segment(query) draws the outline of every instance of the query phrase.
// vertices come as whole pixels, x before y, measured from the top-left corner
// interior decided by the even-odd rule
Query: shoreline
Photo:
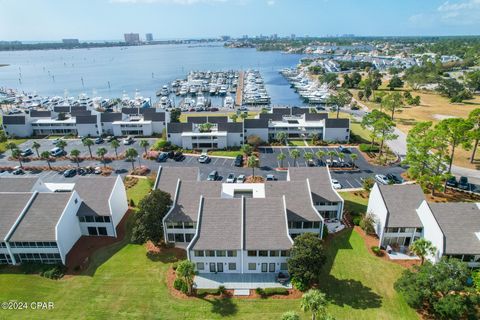
[[[1,64],[0,62],[0,67],[5,67],[10,65],[8,64]]]

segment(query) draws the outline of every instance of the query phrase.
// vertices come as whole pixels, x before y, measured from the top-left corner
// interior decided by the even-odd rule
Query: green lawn
[[[300,146],[304,147],[306,146],[304,142],[304,140],[289,140],[288,142],[289,146]],[[308,142],[307,143],[308,145]]]
[[[146,179],[138,179],[138,182],[131,188],[127,189],[127,196],[128,200],[133,199],[135,205],[138,205],[139,201],[147,194],[151,191],[152,186],[150,180]]]
[[[218,156],[231,157],[235,157],[239,155],[243,155],[242,151],[228,151],[220,150],[217,150],[213,151],[208,151],[208,154],[212,156]]]
[[[56,319],[132,319],[136,318],[159,319],[218,319],[226,317],[233,319],[279,319],[281,314],[288,310],[295,310],[301,314],[303,319],[310,319],[309,314],[301,313],[299,300],[286,300],[266,299],[252,300],[230,299],[200,299],[184,300],[175,298],[170,295],[165,284],[165,273],[174,257],[164,254],[155,259],[148,259],[144,246],[129,244],[125,241],[98,251],[93,255],[91,267],[85,271],[84,275],[71,277],[56,281],[43,278],[39,276],[19,274],[0,269],[0,301],[51,301],[55,303],[55,310],[45,311],[24,310],[26,311],[0,310],[0,319],[25,319],[29,318]],[[402,271],[402,267],[377,258],[369,254],[361,237],[350,230],[346,230],[328,243],[328,261],[324,272],[321,276],[321,290],[325,292],[331,303],[329,310],[338,319],[418,319],[415,313],[393,289],[393,283]]]
[[[340,196],[345,200],[345,210],[352,212],[356,214],[362,214],[366,213],[367,208],[368,204],[368,198],[366,197],[362,197],[354,194],[354,192],[339,192]]]
[[[350,124],[351,134],[357,137],[359,141],[357,142],[367,143],[371,141],[370,135],[370,131],[361,127],[360,123],[355,122],[351,122]]]
[[[17,145],[21,144],[29,140],[27,139],[21,139],[17,138],[19,139],[9,139],[8,141],[0,143],[0,153],[2,153],[6,151],[7,150],[6,145],[11,142],[13,142]]]

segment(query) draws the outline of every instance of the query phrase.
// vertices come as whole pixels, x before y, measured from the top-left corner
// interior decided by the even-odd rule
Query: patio
[[[289,282],[283,285],[276,280],[277,273],[271,273],[259,274],[247,273],[243,274],[237,273],[205,273],[195,276],[194,282],[197,288],[202,289],[216,289],[220,286],[223,286],[227,289],[245,289],[268,288],[284,288],[291,289],[292,287],[291,283]]]
[[[345,226],[340,220],[336,219],[325,219],[325,225],[327,226],[328,232],[329,233],[335,233],[340,231],[344,229],[345,227]]]
[[[408,247],[402,246],[399,247],[398,250],[394,250],[391,246],[387,246],[386,252],[390,259],[395,260],[419,260],[420,258],[412,254],[408,254]]]

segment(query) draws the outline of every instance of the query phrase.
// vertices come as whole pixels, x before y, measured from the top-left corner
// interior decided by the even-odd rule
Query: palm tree
[[[16,145],[14,142],[10,142],[6,144],[6,148],[10,150],[12,153],[13,155],[13,150],[18,149],[17,143]]]
[[[238,115],[234,113],[234,114],[231,115],[230,118],[234,123],[236,123],[238,118]]]
[[[184,280],[188,287],[188,294],[190,295],[192,292],[193,283],[195,275],[196,275],[195,268],[195,264],[192,262],[188,260],[182,260],[177,266],[176,273],[177,277],[178,277]]]
[[[92,158],[93,157],[91,149],[91,146],[94,145],[94,141],[92,139],[88,138],[84,138],[82,141],[83,145],[87,147],[88,147],[89,152],[90,154],[90,158]]]
[[[130,162],[131,160],[132,166],[132,170],[134,170],[134,164],[135,160],[134,159],[138,156],[138,152],[134,148],[130,148],[125,151],[125,155]]]
[[[37,156],[38,157],[40,157],[39,152],[39,148],[42,146],[36,141],[34,141],[32,145],[32,148],[35,149]]]
[[[96,152],[96,153],[100,158],[101,156],[102,161],[104,165],[104,167],[106,167],[105,156],[107,153],[107,149],[103,147],[99,148]]]
[[[311,289],[303,294],[301,301],[301,309],[305,312],[310,311],[312,314],[312,320],[315,320],[317,316],[322,316],[326,315],[326,311],[327,301],[324,293],[321,293],[319,290]]]
[[[241,149],[242,149],[243,154],[246,156],[250,156],[252,154],[253,150],[252,146],[251,146],[248,144],[244,144]]]
[[[18,149],[13,149],[12,152],[12,157],[18,160],[21,168],[22,166],[23,168],[21,153],[22,152]]]
[[[312,160],[313,160],[314,156],[315,155],[311,152],[305,152],[303,156],[305,160],[307,163]]]
[[[327,154],[329,157],[331,163],[333,160],[333,158],[336,154],[336,152],[334,151],[328,151]]]
[[[72,158],[76,161],[78,167],[80,167],[79,164],[79,158],[78,158],[80,154],[80,151],[78,149],[74,149],[72,150],[71,150],[70,154]]]
[[[255,167],[259,166],[258,165],[258,159],[254,156],[249,156],[247,160],[247,166],[250,168],[252,168],[252,177],[255,177],[254,172]]]
[[[358,155],[354,153],[353,152],[350,156],[352,164],[353,169],[354,168],[356,167],[355,162],[358,158]]]
[[[246,119],[247,117],[248,119],[249,114],[248,116],[248,112],[244,112],[240,114],[240,119],[241,117],[242,121]]]
[[[338,157],[341,163],[342,162],[343,163],[345,158],[345,154],[344,153],[340,153],[339,152]]]
[[[414,254],[421,258],[421,263],[423,266],[425,259],[425,257],[429,255],[434,255],[436,251],[436,247],[428,240],[424,238],[419,238],[412,243],[409,248]]]
[[[67,142],[64,140],[59,140],[56,144],[56,146],[62,150],[64,150],[67,145]]]
[[[145,153],[145,157],[147,154],[147,149],[150,145],[150,143],[146,140],[141,140],[139,143],[140,146],[144,148]]]
[[[287,144],[287,137],[288,137],[286,132],[282,131],[278,132],[277,132],[275,136],[275,139],[280,142],[285,144],[286,146]]]
[[[326,152],[322,150],[318,150],[315,154],[319,160],[323,163],[324,163],[324,158],[326,154]]]
[[[43,151],[40,155],[41,158],[47,161],[47,162],[49,169],[52,169],[50,163],[50,153],[47,151]]]
[[[110,143],[112,148],[113,148],[115,152],[116,158],[118,158],[118,155],[117,150],[120,146],[120,143],[115,139],[110,142],[112,143]]]
[[[298,149],[294,149],[290,151],[290,157],[293,158],[294,162],[294,167],[296,167],[296,162],[298,157],[299,158],[301,154],[299,150]]]
[[[283,162],[286,158],[286,155],[285,154],[281,152],[281,153],[278,154],[277,159],[279,162],[280,160],[280,168],[283,168]]]

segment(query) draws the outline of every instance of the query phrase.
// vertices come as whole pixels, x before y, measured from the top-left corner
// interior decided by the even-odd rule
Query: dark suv
[[[243,164],[243,156],[239,155],[238,154],[235,160],[234,165],[237,167],[241,167]]]

